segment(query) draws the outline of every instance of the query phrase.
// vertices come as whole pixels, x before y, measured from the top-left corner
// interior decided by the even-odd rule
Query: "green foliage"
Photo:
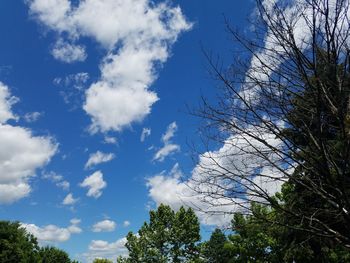
[[[41,260],[41,263],[54,263],[58,262],[63,263],[71,263],[71,261],[67,253],[64,251],[54,247],[42,247],[39,252]]]
[[[28,233],[18,222],[0,221],[0,263],[69,263],[79,263],[75,261],[71,261],[67,253],[57,248],[53,247],[47,247],[39,248],[36,238],[31,234]]]
[[[265,220],[275,219],[276,215],[272,210],[266,207],[252,203],[252,215],[245,216],[239,213],[236,213],[232,222],[233,234],[229,236],[230,243],[226,247],[231,251],[231,255],[233,259],[232,262],[283,262],[282,258],[281,249],[282,245],[278,237],[283,234],[280,227],[267,224]]]
[[[199,248],[197,244],[200,239],[200,228],[198,219],[192,209],[186,209],[182,207],[176,213],[168,206],[161,204],[156,211],[150,211],[150,222],[143,225],[136,235],[131,232],[127,235],[127,241],[126,246],[129,252],[129,256],[127,259],[119,257],[118,262],[146,263],[157,262],[162,263],[175,262],[196,262],[199,257]]]
[[[94,259],[93,263],[113,263],[111,260],[98,258],[96,259]]]
[[[277,211],[267,206],[252,203],[252,215],[244,215],[240,213],[236,213],[232,222],[232,228],[235,233],[229,236],[229,242],[225,244],[225,248],[230,251],[229,254],[231,259],[224,262],[269,262],[274,263],[283,262],[298,263],[327,262],[349,262],[350,258],[350,251],[339,245],[330,243],[328,239],[317,237],[310,235],[306,235],[305,232],[287,227],[285,221],[287,217],[282,211]],[[285,194],[294,189],[288,185],[284,185],[283,189]],[[277,194],[279,199],[283,198],[283,194]]]
[[[0,221],[0,263],[10,263],[14,262],[19,263],[34,263],[38,262],[38,253],[39,249],[38,244],[36,238],[32,235],[26,232],[26,230],[20,226],[19,222]]]
[[[231,245],[224,233],[219,229],[215,229],[213,233],[212,233],[209,241],[207,241],[202,244],[202,254],[203,260],[204,262],[213,263],[224,263],[229,262],[229,261],[231,257]]]

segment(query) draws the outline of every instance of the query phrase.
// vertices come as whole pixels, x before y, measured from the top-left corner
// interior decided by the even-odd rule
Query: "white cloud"
[[[87,169],[99,164],[102,163],[108,162],[114,159],[115,155],[112,153],[105,153],[98,151],[90,155],[89,158],[85,165],[85,169]]]
[[[147,137],[151,135],[151,129],[149,128],[143,128],[140,138],[140,141],[143,142],[144,142],[144,141]]]
[[[31,189],[28,183],[28,179],[34,176],[36,169],[40,168],[50,161],[51,157],[56,153],[57,146],[50,137],[37,137],[33,136],[30,130],[20,127],[16,127],[6,124],[0,124],[0,142],[1,146],[0,151],[0,168],[1,172],[0,179],[0,188],[4,189],[0,195],[0,203],[11,203],[30,194]],[[4,196],[6,192],[9,196]],[[12,189],[11,193],[8,191]]]
[[[212,225],[212,224],[221,225],[229,224],[233,213],[242,209],[249,207],[249,201],[256,200],[256,195],[267,195],[271,196],[277,192],[286,178],[284,174],[278,169],[278,152],[271,152],[266,145],[270,145],[276,149],[281,148],[281,141],[274,134],[270,134],[267,129],[260,127],[246,127],[247,134],[236,134],[229,137],[218,150],[205,152],[200,157],[197,165],[192,172],[191,176],[186,180],[181,180],[181,172],[176,164],[168,176],[165,172],[148,179],[149,195],[157,204],[163,203],[168,204],[176,210],[182,205],[193,207],[195,209],[202,223]],[[234,195],[231,191],[239,189],[242,193],[241,195]],[[253,136],[246,135],[251,133]],[[267,153],[270,156],[266,158]]]
[[[44,242],[62,242],[66,241],[70,238],[71,234],[67,228],[61,228],[55,225],[49,225],[42,227],[37,226],[34,224],[22,224],[22,226],[27,229],[26,230],[34,235],[39,241]]]
[[[39,112],[33,112],[29,113],[26,113],[23,118],[24,118],[25,121],[29,123],[31,123],[37,121],[43,114]]]
[[[157,151],[153,158],[153,160],[162,161],[168,156],[176,152],[180,151],[180,146],[175,144],[170,143],[165,145],[162,148]]]
[[[78,234],[82,232],[82,230],[79,226],[75,225],[72,225],[67,228],[70,233],[74,234]]]
[[[97,223],[93,225],[92,231],[95,232],[110,232],[114,231],[116,227],[116,223],[114,221],[110,220],[102,220],[104,221],[97,222]]]
[[[47,173],[43,173],[42,178],[45,179],[49,180],[55,183],[59,182],[63,180],[63,176],[55,173],[56,172],[51,171]]]
[[[60,181],[62,182],[58,182],[56,185],[64,190],[69,190],[70,186],[70,183],[67,181]]]
[[[29,195],[31,191],[29,183],[29,178],[34,176],[37,169],[42,167],[48,163],[57,150],[58,145],[54,143],[52,138],[48,137],[33,136],[31,130],[24,128],[7,124],[7,120],[18,118],[11,112],[11,106],[19,100],[10,94],[9,88],[4,83],[0,82],[0,163],[0,204],[9,204],[14,202]]]
[[[165,145],[166,144],[174,137],[175,133],[176,132],[178,128],[176,122],[172,122],[167,128],[166,132],[162,136],[162,141]]]
[[[41,243],[45,244],[47,243],[64,242],[70,239],[72,233],[73,234],[77,234],[82,232],[82,231],[78,225],[81,221],[74,223],[66,228],[57,226],[52,224],[41,227],[34,224],[30,224],[22,223],[21,226],[25,228],[28,232],[32,233],[38,240]]]
[[[208,199],[205,194],[199,194],[191,188],[194,186],[191,181],[182,181],[180,177],[180,172],[177,168],[167,175],[164,171],[160,174],[148,179],[147,185],[149,189],[149,195],[152,199],[158,205],[162,203],[171,206],[173,210],[177,210],[182,206],[190,207],[193,208],[199,218],[201,223],[206,225],[229,226],[232,219],[232,212],[238,211],[239,207],[231,202],[233,200],[226,200],[223,198],[216,197]],[[216,207],[211,206],[208,202],[216,203]]]
[[[62,175],[56,174],[55,172],[51,171],[47,173],[43,173],[42,178],[45,179],[50,180],[52,182],[56,184],[56,186],[62,188],[64,190],[69,190],[70,186],[70,183],[68,181],[64,180]]]
[[[153,161],[163,161],[166,157],[179,151],[180,151],[180,146],[171,142],[171,140],[174,136],[178,128],[176,122],[173,122],[168,126],[166,131],[162,136],[161,141],[163,142],[163,146],[156,152],[153,158]]]
[[[88,73],[84,72],[79,72],[74,74],[70,74],[64,77],[57,77],[53,80],[53,84],[58,87],[59,87],[59,93],[63,99],[65,103],[71,105],[73,110],[79,107],[80,107],[83,102],[84,98],[84,93],[86,88],[88,84],[87,83],[90,77]]]
[[[9,89],[5,84],[0,81],[0,123],[4,123],[11,119],[17,120],[18,118],[19,117],[15,116],[11,110],[12,105],[18,102],[18,98],[14,96],[11,96]]]
[[[107,185],[107,184],[103,179],[103,175],[101,171],[96,171],[91,175],[85,178],[83,182],[79,185],[82,187],[88,188],[87,196],[90,196],[96,198],[100,197],[102,193],[102,189],[104,189]]]
[[[91,37],[99,43],[106,49],[107,54],[100,64],[101,78],[96,82],[92,84],[86,94],[86,100],[83,108],[92,120],[90,131],[95,132],[119,131],[135,122],[141,122],[151,111],[151,107],[158,99],[157,94],[148,89],[157,77],[157,70],[160,64],[165,63],[169,55],[171,46],[176,41],[179,34],[191,28],[191,24],[187,22],[179,7],[171,7],[168,1],[156,4],[145,0],[135,0],[131,1],[119,0],[103,0],[99,1],[91,0],[81,1],[78,6],[73,8],[69,0],[52,0],[48,1],[42,0],[28,0],[31,15],[50,29],[55,31],[62,37],[65,33],[71,42],[77,42],[80,37]]]
[[[85,60],[87,56],[85,52],[85,48],[83,46],[69,43],[62,40],[58,40],[51,51],[51,52],[54,58],[62,62],[69,63],[71,63],[79,61],[83,61]]]
[[[118,256],[127,256],[128,252],[125,246],[125,245],[127,241],[125,237],[113,242],[109,242],[102,240],[92,240],[90,244],[89,245],[88,252],[84,253],[83,255],[87,262],[91,262],[96,258],[106,258],[111,260],[115,260]]]
[[[73,205],[79,200],[78,198],[74,198],[72,193],[71,193],[67,194],[67,195],[62,202],[63,205]]]
[[[81,220],[76,218],[74,218],[70,220],[71,225],[67,228],[70,233],[74,234],[78,234],[82,232],[82,230],[79,226],[79,225],[81,222]]]
[[[123,222],[123,226],[126,227],[130,226],[131,223],[130,222],[126,220],[126,221]]]
[[[104,142],[108,144],[116,144],[117,143],[117,139],[114,137],[109,136],[105,136],[104,138]]]
[[[70,223],[73,225],[77,225],[81,223],[81,219],[75,218],[74,218],[70,220]]]
[[[25,181],[26,182],[14,182],[6,184],[1,184],[0,182],[0,203],[3,204],[10,204],[16,201],[29,195],[31,191],[31,188],[29,184]]]

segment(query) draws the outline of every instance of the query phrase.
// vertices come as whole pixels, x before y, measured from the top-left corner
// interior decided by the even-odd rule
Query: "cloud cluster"
[[[67,63],[72,63],[78,61],[83,61],[86,59],[87,55],[83,46],[73,44],[60,40],[61,41],[57,41],[51,52],[54,58],[60,61]]]
[[[194,209],[202,224],[208,225],[225,226],[229,226],[232,219],[232,212],[238,211],[239,207],[230,201],[223,198],[211,198],[211,200],[207,199],[206,195],[198,193],[191,187],[195,187],[190,180],[186,181],[181,181],[181,173],[178,169],[178,165],[176,165],[169,174],[164,172],[148,179],[147,186],[149,189],[149,195],[152,199],[158,205],[163,203],[169,205],[172,209],[177,210],[182,206],[190,207]],[[215,202],[216,208],[210,205],[209,201],[211,202]]]
[[[73,234],[77,234],[82,232],[81,228],[79,226],[80,220],[78,219],[72,219],[71,221],[71,225],[65,228],[63,227],[59,227],[55,225],[52,225],[52,224],[41,227],[34,224],[30,224],[22,223],[21,226],[31,233],[37,238],[39,242],[44,244],[47,243],[64,242],[70,239],[72,233]]]
[[[176,122],[172,122],[167,128],[166,132],[162,135],[161,141],[163,142],[163,146],[156,152],[153,158],[153,161],[162,161],[168,156],[179,151],[180,151],[180,146],[176,144],[172,143],[171,139],[173,138],[178,128]]]
[[[26,196],[31,192],[31,188],[29,184],[29,179],[34,176],[37,169],[42,167],[49,162],[51,158],[56,152],[57,148],[57,144],[53,142],[53,138],[41,136],[33,136],[31,130],[21,127],[9,124],[6,122],[12,119],[16,120],[17,118],[10,107],[19,100],[15,97],[11,96],[9,89],[6,85],[0,82],[0,164],[0,204],[10,204]]]
[[[90,244],[89,245],[89,251],[84,254],[83,255],[87,262],[91,262],[96,258],[106,258],[111,260],[115,260],[118,256],[125,256],[129,253],[128,252],[125,246],[125,245],[127,241],[125,237],[113,242],[109,242],[102,240],[92,240]]]
[[[116,227],[116,223],[114,221],[106,219],[98,222],[93,225],[92,230],[94,232],[110,232],[114,231]]]
[[[56,186],[62,188],[64,190],[69,190],[70,186],[70,183],[68,181],[64,180],[63,176],[55,173],[56,172],[51,171],[47,173],[43,173],[42,178],[45,179],[46,179],[54,183],[55,183]]]
[[[85,169],[87,169],[97,165],[101,163],[109,162],[110,161],[114,159],[115,155],[112,153],[104,153],[100,151],[97,151],[97,152],[90,154],[89,158],[85,165]]]
[[[149,196],[158,204],[164,203],[169,205],[176,210],[183,205],[191,207],[195,210],[202,223],[209,225],[229,225],[232,218],[232,213],[242,210],[245,206],[249,206],[249,201],[257,200],[255,196],[268,195],[270,196],[279,191],[281,186],[285,179],[284,174],[280,173],[278,161],[279,159],[278,153],[269,151],[264,142],[278,149],[282,142],[272,134],[261,129],[249,131],[257,136],[255,139],[244,134],[237,134],[229,137],[218,150],[205,152],[200,157],[198,163],[187,180],[182,180],[184,179],[177,163],[169,174],[163,172],[148,179],[147,186],[149,189]],[[240,189],[242,195],[236,195],[232,194],[232,189]],[[270,154],[267,161],[266,154]]]
[[[102,190],[107,186],[107,184],[103,179],[103,175],[101,171],[97,171],[92,174],[84,179],[84,180],[80,185],[81,187],[88,188],[87,196],[94,197],[95,199],[99,198],[102,194]]]
[[[119,131],[135,122],[141,122],[151,111],[151,107],[158,99],[157,94],[149,89],[157,77],[157,70],[162,63],[166,62],[169,56],[171,47],[180,33],[191,28],[191,24],[187,22],[179,7],[172,7],[168,1],[157,3],[147,0],[92,0],[80,1],[78,6],[73,7],[71,2],[67,0],[28,0],[30,12],[33,17],[48,28],[60,34],[59,41],[67,35],[63,47],[58,41],[59,51],[57,57],[61,60],[67,59],[69,62],[83,58],[85,53],[83,47],[77,43],[81,37],[90,37],[104,47],[107,52],[100,65],[101,75],[100,79],[91,85],[86,92],[86,98],[83,108],[91,118],[92,122],[90,129],[92,133],[96,132]]]
[[[42,117],[43,113],[37,112],[29,112],[31,113],[26,113],[23,118],[26,122],[30,123],[35,122],[41,117]]]

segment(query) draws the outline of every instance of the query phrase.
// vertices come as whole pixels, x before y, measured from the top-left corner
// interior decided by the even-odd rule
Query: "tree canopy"
[[[60,249],[53,247],[39,247],[36,237],[29,233],[23,228],[19,222],[0,221],[0,263],[14,263],[12,262],[24,263],[72,263],[77,261],[71,261],[71,260],[66,252]]]
[[[127,235],[127,241],[126,246],[129,252],[129,257],[126,259],[119,258],[119,262],[145,262],[195,262],[199,257],[199,248],[197,243],[200,241],[200,228],[198,219],[194,212],[191,208],[187,209],[182,207],[175,213],[169,206],[161,204],[155,211],[150,211],[150,223],[145,222],[136,235],[131,232]]]

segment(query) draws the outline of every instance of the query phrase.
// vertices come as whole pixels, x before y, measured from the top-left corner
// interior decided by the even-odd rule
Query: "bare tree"
[[[349,0],[311,0],[277,1],[257,0],[257,17],[254,22],[253,29],[247,37],[240,33],[227,22],[227,28],[233,39],[240,47],[231,66],[225,69],[210,54],[206,53],[213,75],[221,84],[222,90],[219,100],[214,104],[203,98],[202,107],[195,113],[206,120],[205,130],[207,138],[222,145],[220,149],[202,154],[191,183],[192,188],[204,196],[204,200],[220,210],[219,204],[235,204],[248,212],[252,201],[268,205],[287,214],[293,223],[283,222],[288,227],[306,232],[312,235],[328,238],[350,248],[350,57]],[[295,206],[277,198],[275,194],[286,182],[293,188],[294,199],[301,198],[306,206]]]

